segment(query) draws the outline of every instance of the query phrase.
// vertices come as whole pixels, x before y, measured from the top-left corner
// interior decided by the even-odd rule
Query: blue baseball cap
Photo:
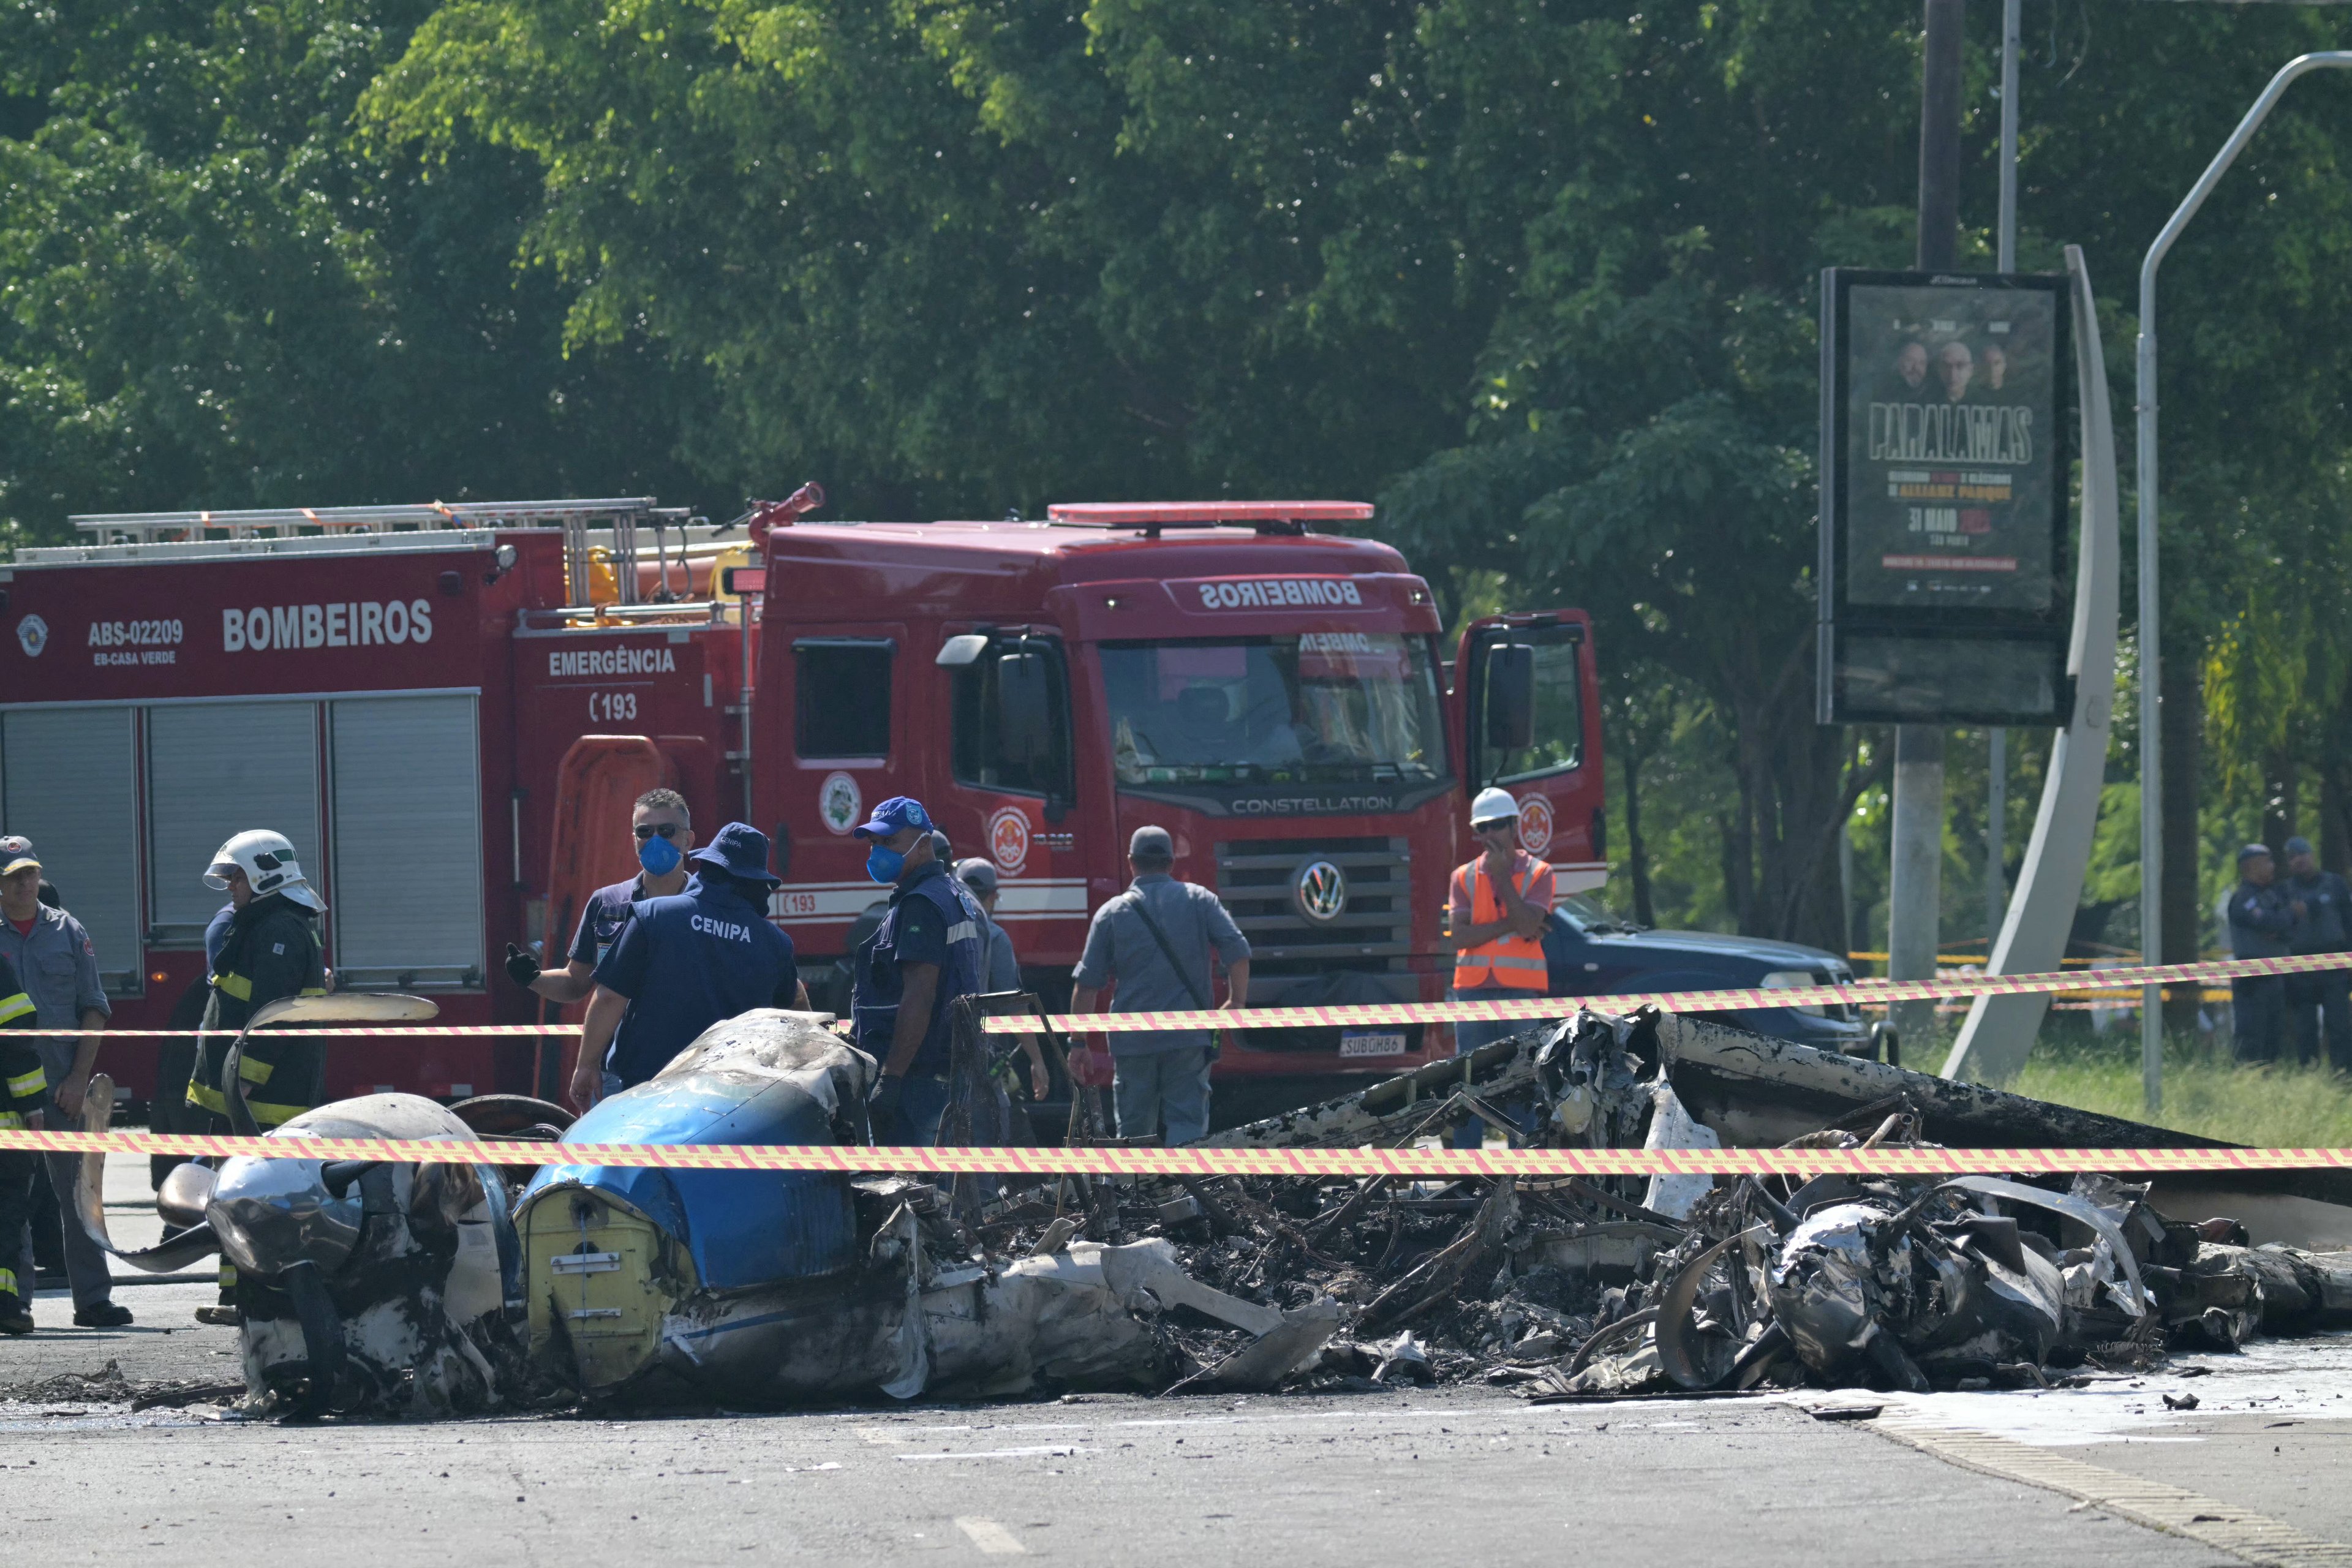
[[[769,871],[770,842],[766,835],[744,822],[730,822],[720,828],[709,844],[690,852],[689,860],[717,868],[739,880],[775,887],[782,879]]]
[[[910,797],[898,796],[882,802],[875,806],[868,821],[852,830],[855,836],[863,838],[887,838],[909,827],[929,830],[934,826],[922,803]]]

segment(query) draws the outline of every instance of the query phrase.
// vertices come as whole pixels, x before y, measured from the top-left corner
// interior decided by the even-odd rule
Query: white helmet
[[[1471,806],[1470,820],[1474,826],[1507,820],[1516,822],[1522,813],[1517,800],[1506,790],[1496,787],[1487,787],[1475,795]]]
[[[280,834],[267,830],[249,830],[232,837],[216,852],[204,879],[211,888],[227,889],[229,869],[242,869],[257,898],[281,893],[292,901],[316,910],[324,910],[325,903],[305,879],[289,840]]]

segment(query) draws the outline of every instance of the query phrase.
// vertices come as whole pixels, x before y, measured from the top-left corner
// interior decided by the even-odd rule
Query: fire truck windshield
[[[1127,784],[1210,783],[1428,783],[1444,778],[1447,767],[1436,672],[1425,638],[1349,631],[1232,639],[1102,644],[1099,648],[1118,780]]]

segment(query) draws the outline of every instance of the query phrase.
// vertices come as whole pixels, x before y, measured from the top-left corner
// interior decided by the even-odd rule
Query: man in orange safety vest
[[[1452,994],[1455,1000],[1497,1000],[1545,994],[1549,985],[1541,938],[1556,897],[1552,866],[1523,851],[1518,845],[1519,804],[1507,791],[1490,787],[1480,792],[1472,803],[1471,826],[1484,853],[1455,869],[1451,881],[1450,928],[1455,956]],[[1453,1026],[1457,1056],[1466,1053],[1530,1025],[1522,1021],[1458,1021]],[[1467,1119],[1453,1138],[1455,1148],[1477,1148],[1484,1138],[1484,1122],[1475,1117]]]

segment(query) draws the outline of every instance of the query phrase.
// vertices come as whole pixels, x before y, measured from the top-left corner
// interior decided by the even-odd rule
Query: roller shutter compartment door
[[[0,716],[0,832],[29,837],[65,908],[80,921],[89,936],[109,992],[135,992],[142,965],[133,710],[119,706],[18,710]]]
[[[330,704],[334,877],[331,898],[339,988],[401,986],[478,987],[482,983],[483,885],[477,709],[472,695],[340,700]]]
[[[192,946],[201,942],[204,929],[227,897],[201,879],[213,854],[231,837],[252,828],[276,831],[290,840],[298,861],[315,885],[324,869],[319,831],[317,708],[311,701],[161,705],[148,711],[148,807],[153,938],[160,943]]]

